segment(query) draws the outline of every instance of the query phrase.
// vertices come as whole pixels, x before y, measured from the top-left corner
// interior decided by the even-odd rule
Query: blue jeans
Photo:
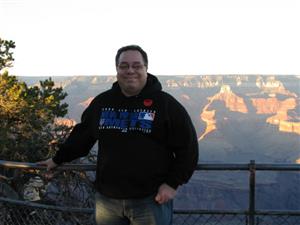
[[[96,192],[96,208],[95,217],[97,225],[172,225],[173,205],[172,200],[166,203],[161,205],[154,201],[155,194],[148,197],[139,199],[114,199],[106,197]]]

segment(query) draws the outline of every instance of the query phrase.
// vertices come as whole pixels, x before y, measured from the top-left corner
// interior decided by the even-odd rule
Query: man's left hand
[[[176,194],[176,190],[167,184],[165,183],[164,183],[159,187],[157,195],[155,197],[155,201],[160,204],[161,204],[165,203],[174,198]]]

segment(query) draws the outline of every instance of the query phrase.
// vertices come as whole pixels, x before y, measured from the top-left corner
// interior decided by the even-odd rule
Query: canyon
[[[240,148],[250,149],[246,144],[241,144],[237,137],[252,147],[252,153],[247,149],[248,160],[257,155],[255,151],[264,147],[262,159],[258,158],[259,161],[298,163],[300,158],[300,76],[260,75],[221,75],[203,76],[187,75],[185,76],[158,76],[164,90],[172,95],[185,106],[191,117],[197,131],[199,145],[204,151],[203,161],[219,161],[219,162],[247,160],[243,157],[229,157],[234,151],[243,152]],[[80,121],[81,114],[95,96],[111,87],[112,83],[116,81],[116,76],[76,76],[72,77],[53,77],[57,86],[62,87],[68,94],[66,101],[69,105],[69,112],[66,118],[62,118],[59,120],[71,120],[70,125]],[[293,153],[280,159],[280,154],[284,155],[287,150],[278,148],[270,143],[276,136],[276,144],[280,138],[280,146],[287,149]],[[21,77],[32,85],[38,83],[39,78]],[[248,141],[253,136],[256,140],[256,146]],[[248,137],[240,136],[244,132]],[[256,134],[263,133],[263,137]],[[243,132],[238,132],[239,128]]]
[[[199,163],[249,163],[250,160],[254,160],[258,163],[300,163],[300,76],[290,75],[226,75],[198,76],[194,75],[180,76],[157,76],[163,85],[163,90],[173,95],[187,110],[195,126],[197,132],[200,154]],[[248,195],[248,174],[244,172],[228,172],[214,173],[197,170],[188,184],[181,187],[175,203],[176,208],[192,209],[196,208],[215,209],[242,209],[247,207]],[[257,209],[299,209],[300,205],[300,183],[299,174],[291,172],[259,172],[257,178]],[[65,100],[69,105],[68,115],[64,118],[60,118],[58,123],[65,123],[71,126],[80,121],[81,114],[95,96],[111,87],[112,83],[116,81],[115,76],[76,76],[72,77],[52,77],[57,86],[64,88],[68,95]],[[40,78],[21,77],[34,86]]]

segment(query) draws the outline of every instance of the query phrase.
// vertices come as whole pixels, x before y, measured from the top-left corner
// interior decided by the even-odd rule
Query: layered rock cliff
[[[281,81],[277,80],[275,76],[269,76],[265,77],[259,76],[256,80],[256,84],[263,92],[268,93],[270,97],[276,97],[276,94],[280,94],[297,98],[297,94],[293,93],[286,89]]]
[[[270,124],[272,124],[278,126],[280,131],[285,132],[290,132],[295,133],[300,135],[300,122],[299,122],[297,117],[290,116],[288,113],[290,111],[296,109],[297,103],[296,105],[296,100],[293,98],[289,98],[285,100],[281,101],[275,98],[270,98],[264,99],[260,98],[254,99],[253,97],[252,102],[253,106],[257,108],[257,114],[276,114],[272,116],[267,118],[266,122]]]
[[[274,76],[264,78],[260,76],[256,80],[256,85],[259,89],[261,91],[257,93],[245,94],[243,98],[239,96],[232,91],[230,85],[222,85],[219,92],[211,97],[207,98],[208,102],[203,109],[199,117],[206,123],[205,131],[200,135],[199,140],[201,140],[209,133],[217,129],[215,117],[216,112],[220,109],[211,109],[212,102],[219,101],[224,102],[226,108],[233,112],[248,113],[248,107],[254,107],[256,111],[256,114],[261,114],[272,115],[266,119],[266,123],[278,126],[278,130],[282,132],[288,132],[300,135],[300,118],[297,111],[299,104],[297,104],[298,95],[286,89],[281,81],[276,80]],[[253,95],[256,96],[263,96],[265,97],[250,98],[251,106],[247,106],[246,102],[248,97]],[[241,78],[236,78],[236,86],[240,86],[242,82]],[[282,101],[278,98],[284,99]]]
[[[207,134],[211,132],[217,128],[215,117],[216,110],[209,110],[209,109],[213,102],[218,101],[224,102],[226,108],[227,108],[231,111],[243,113],[247,113],[248,111],[247,107],[243,99],[234,93],[232,91],[229,85],[223,85],[218,93],[213,96],[208,98],[208,104],[204,107],[200,116],[201,119],[206,123],[206,127],[205,131],[198,139],[198,140],[202,140]]]
[[[90,103],[91,103],[94,98],[95,97],[89,97],[88,99],[84,101],[79,103],[79,105],[83,106],[84,108],[88,107]]]
[[[76,125],[76,121],[74,119],[62,118],[56,118],[54,122],[55,124],[61,126],[59,125],[70,127],[72,127]]]

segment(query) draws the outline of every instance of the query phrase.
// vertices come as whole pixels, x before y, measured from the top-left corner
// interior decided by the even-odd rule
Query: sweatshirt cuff
[[[171,187],[176,190],[180,184],[174,180],[172,179],[168,179],[164,182]]]
[[[59,158],[62,158],[58,156],[60,155],[56,154],[52,159],[55,164],[59,165],[63,163],[63,161]]]

